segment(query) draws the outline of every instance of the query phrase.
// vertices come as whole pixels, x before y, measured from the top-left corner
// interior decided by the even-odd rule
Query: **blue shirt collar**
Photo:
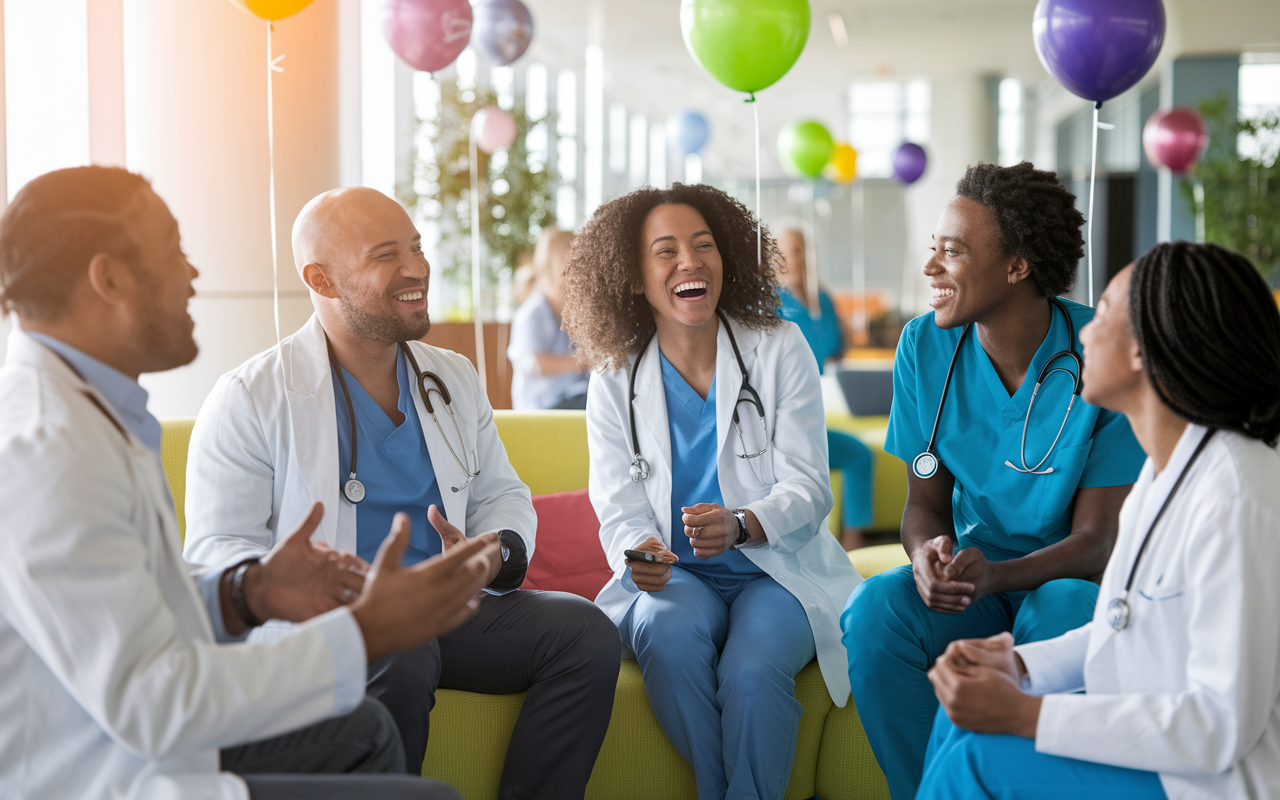
[[[104,396],[136,437],[150,449],[158,454],[160,450],[162,432],[160,423],[147,409],[148,393],[137,381],[100,361],[58,340],[43,334],[34,332],[27,335],[53,350],[71,364],[85,380]]]

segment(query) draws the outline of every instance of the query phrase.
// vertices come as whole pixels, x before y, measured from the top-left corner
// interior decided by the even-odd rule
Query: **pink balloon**
[[[510,147],[515,140],[517,133],[516,123],[509,113],[495,106],[486,106],[477,111],[473,117],[471,125],[471,135],[475,140],[479,149],[490,155],[496,150]]]
[[[1209,144],[1209,136],[1206,121],[1196,110],[1181,105],[1166,109],[1160,109],[1153,113],[1144,126],[1142,138],[1144,150],[1150,162],[1155,166],[1163,166],[1177,173],[1185,172],[1198,162]]]
[[[468,0],[385,0],[383,28],[384,35],[394,52],[409,65],[419,70],[433,72],[444,68],[453,62],[469,42],[473,19],[472,9]]]

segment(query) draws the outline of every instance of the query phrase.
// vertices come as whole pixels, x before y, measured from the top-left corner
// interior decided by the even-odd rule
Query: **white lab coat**
[[[788,321],[767,334],[730,322],[752,384],[764,405],[770,451],[755,459],[742,459],[732,417],[743,378],[723,324],[718,331],[716,372],[717,468],[725,507],[751,509],[767,534],[768,545],[743,548],[742,553],[800,600],[813,631],[819,665],[834,703],[843,708],[850,695],[846,656],[837,619],[848,597],[862,580],[838,542],[822,525],[834,502],[830,489],[826,426],[816,361],[798,327]],[[590,458],[589,493],[600,522],[600,538],[614,574],[595,601],[617,624],[640,595],[630,578],[623,553],[655,535],[671,547],[671,446],[657,335],[639,363],[635,384],[635,412],[640,451],[652,468],[648,481],[632,483],[629,472],[633,456],[629,420],[629,369],[593,373],[586,405]],[[754,452],[761,437],[756,410],[748,402],[739,407],[743,435]]]
[[[1033,692],[1045,695],[1035,736],[1038,752],[1156,772],[1171,800],[1222,798],[1280,798],[1280,550],[1280,455],[1261,442],[1221,430],[1210,440],[1170,504],[1143,555],[1130,595],[1131,623],[1118,634],[1105,619],[1108,602],[1122,596],[1134,558],[1156,512],[1206,429],[1189,424],[1164,471],[1153,481],[1153,463],[1148,460],[1121,512],[1119,537],[1103,580],[1092,622],[1058,638],[1017,648],[1027,666]],[[1065,694],[1083,687],[1085,694]]]
[[[315,536],[334,548],[356,552],[356,507],[341,495],[336,405],[324,331],[314,314],[300,331],[221,377],[204,403],[192,433],[187,467],[185,556],[194,564],[226,563],[264,553],[305,518],[315,500],[324,503],[324,518]],[[458,433],[442,398],[430,394],[440,427],[426,411],[411,364],[406,364],[414,400],[439,485],[447,519],[470,536],[508,528],[522,536],[529,557],[533,557],[536,522],[529,491],[514,472],[493,423],[492,410],[470,362],[462,355],[418,342],[409,343],[421,369],[438,375],[447,387],[472,470],[478,462],[480,474],[468,485],[443,436],[458,449]]]
[[[364,694],[365,654],[358,628],[348,611],[341,608],[271,645],[216,645],[209,613],[182,557],[176,522],[158,458],[131,434],[104,397],[47,348],[17,330],[10,335],[6,365],[0,371],[0,508],[4,509],[0,545],[0,798],[248,798],[247,787],[237,776],[219,772],[219,749],[271,736],[351,710]],[[346,632],[344,652],[334,652],[329,635]]]

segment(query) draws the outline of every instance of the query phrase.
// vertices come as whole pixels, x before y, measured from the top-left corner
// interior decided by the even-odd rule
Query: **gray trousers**
[[[582,798],[610,720],[620,664],[621,646],[616,626],[593,603],[575,595],[557,592],[516,591],[502,596],[485,595],[477,612],[455,631],[423,647],[385,657],[370,665],[367,694],[382,701],[394,718],[404,743],[404,760],[410,774],[420,774],[428,736],[429,717],[438,687],[490,694],[528,693],[507,748],[499,795],[502,800]]]
[[[404,775],[403,749],[393,720],[387,710],[375,700],[365,698],[354,711],[283,735],[223,750],[221,754],[221,769],[241,775],[248,784],[252,800],[361,800],[372,797],[394,800],[461,800],[460,796],[445,784]]]

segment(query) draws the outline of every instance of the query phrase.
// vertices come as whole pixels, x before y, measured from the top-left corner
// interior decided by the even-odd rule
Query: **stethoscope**
[[[1050,298],[1050,303],[1062,313],[1068,329],[1069,349],[1055,353],[1045,362],[1037,378],[1024,420],[1020,449],[1021,468],[1007,460],[1003,463],[1021,474],[1049,475],[1054,471],[1052,467],[1041,469],[1052,453],[1062,434],[1075,401],[1080,396],[1082,389],[1082,360],[1076,349],[1076,339],[1074,325],[1066,308],[1058,298]],[[1027,430],[1035,400],[1042,385],[1051,375],[1058,372],[1065,373],[1073,378],[1073,392],[1058,432],[1044,457],[1032,467],[1027,465],[1025,450]],[[936,439],[941,417],[958,356],[973,325],[971,321],[965,325],[951,358],[927,448],[912,461],[912,469],[916,476],[923,479],[931,478],[938,472],[939,461],[936,449]],[[1075,373],[1066,367],[1052,365],[1061,358],[1070,358],[1076,365]]]
[[[751,386],[746,368],[732,330],[722,312],[717,308],[716,314],[728,335],[733,352],[743,377],[738,399],[734,406],[733,423],[744,452],[736,455],[743,459],[753,459],[765,454],[768,450],[768,437],[763,405],[756,390]],[[646,340],[631,368],[629,379],[629,417],[631,438],[633,447],[633,457],[630,467],[630,477],[633,482],[642,482],[650,477],[650,466],[640,453],[638,443],[635,408],[635,383],[638,366],[652,339],[653,333]],[[764,443],[763,448],[754,453],[749,453],[741,428],[738,408],[744,401],[752,404],[757,412]],[[748,394],[746,398],[740,397],[744,393]]]
[[[465,445],[465,439],[452,407],[450,394],[445,384],[435,373],[421,370],[410,348],[402,342],[398,344],[418,378],[418,387],[422,401],[453,458],[466,477],[462,485],[450,488],[455,493],[465,488],[480,474],[479,465],[473,470]],[[357,477],[358,434],[352,401],[341,367],[338,363],[330,343],[326,341],[329,361],[338,378],[346,403],[351,430],[351,454],[348,479],[343,485],[342,494],[352,504],[360,504],[368,496],[365,486]],[[430,395],[434,391],[444,402],[446,411],[453,422],[461,451],[461,457],[451,444],[437,416]],[[428,378],[435,384],[430,388],[425,385]]]
[[[1212,436],[1216,433],[1216,429],[1210,428],[1205,433],[1165,499],[1149,527],[1131,567],[1122,597],[1113,598],[1108,604],[1106,612],[1108,622],[1115,631],[1119,632],[1127,628],[1131,620],[1131,609],[1128,600],[1139,564],[1150,540],[1152,533],[1180,487],[1184,479]]]

